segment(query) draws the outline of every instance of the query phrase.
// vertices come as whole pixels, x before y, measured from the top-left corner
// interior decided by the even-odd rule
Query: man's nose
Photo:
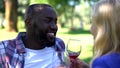
[[[51,23],[50,28],[53,29],[57,30],[58,28],[57,24],[53,23]]]

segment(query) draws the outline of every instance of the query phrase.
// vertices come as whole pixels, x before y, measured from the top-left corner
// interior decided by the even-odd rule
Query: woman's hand
[[[72,60],[71,61],[70,68],[89,68],[89,65],[83,61],[77,58],[78,59]]]

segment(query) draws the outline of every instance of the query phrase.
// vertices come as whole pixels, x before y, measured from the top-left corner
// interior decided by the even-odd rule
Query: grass
[[[17,33],[15,32],[8,32],[2,29],[0,29],[0,41],[5,40],[12,39],[16,37],[17,35]]]
[[[68,28],[61,28],[58,30],[57,37],[58,37],[62,39],[63,39],[64,43],[65,41],[65,46],[70,38],[79,39],[81,40],[82,48],[81,54],[80,54],[79,58],[83,60],[88,63],[89,63],[92,58],[92,52],[93,38],[89,31],[90,30],[80,30],[80,29],[72,31],[68,30]],[[0,29],[0,41],[3,40],[12,39],[16,37],[18,33],[16,33],[12,32],[12,33],[4,31],[3,29]],[[25,31],[25,29],[21,29],[18,31],[22,32],[20,31]]]

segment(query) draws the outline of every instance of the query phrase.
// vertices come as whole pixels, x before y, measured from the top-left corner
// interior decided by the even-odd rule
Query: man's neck
[[[27,39],[23,39],[23,42],[26,48],[34,49],[35,50],[39,50],[44,48],[44,46],[32,39],[25,38]]]

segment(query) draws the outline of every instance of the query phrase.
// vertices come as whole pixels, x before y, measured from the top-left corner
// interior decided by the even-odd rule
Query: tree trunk
[[[62,27],[61,22],[62,18],[61,20],[61,15],[58,15],[58,17],[57,24],[60,29]]]
[[[74,30],[74,23],[73,25],[74,22],[74,18],[73,20],[74,16],[75,5],[72,6],[71,17],[71,30]]]
[[[58,15],[57,24],[60,29],[61,27],[62,17],[61,19],[62,16],[61,15],[62,11],[61,13],[58,9],[57,11],[59,11],[59,14],[56,15]]]
[[[12,31],[17,32],[18,32],[17,25],[17,9],[18,5],[17,7],[18,4],[17,0],[5,0],[5,21],[6,19],[5,24],[5,29],[10,32],[14,32]]]
[[[80,29],[83,30],[84,30],[84,21],[82,17],[83,16],[79,16],[80,25]]]
[[[65,25],[66,24],[68,23],[68,17],[67,13],[69,12],[66,11],[66,7],[64,10],[65,10],[64,14],[65,12],[64,16],[65,18],[65,22],[61,24],[63,24],[63,28]]]

